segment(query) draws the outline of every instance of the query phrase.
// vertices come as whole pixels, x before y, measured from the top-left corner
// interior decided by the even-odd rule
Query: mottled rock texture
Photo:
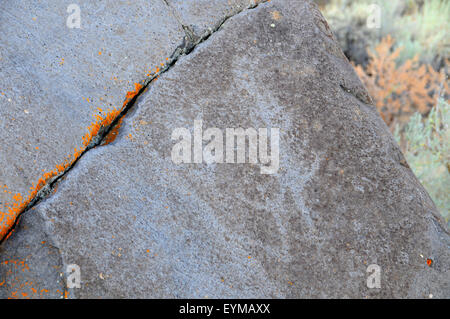
[[[115,143],[90,150],[65,177],[54,195],[23,216],[24,222],[4,246],[2,254],[21,253],[17,243],[28,242],[26,224],[60,253],[53,262],[61,266],[76,264],[81,267],[82,288],[70,290],[69,296],[79,298],[143,297],[290,298],[361,298],[450,297],[449,250],[450,236],[432,201],[409,168],[388,129],[372,105],[368,94],[340,49],[317,7],[309,1],[279,1],[273,0],[233,16],[188,55],[183,57],[144,92],[127,116]],[[261,174],[260,164],[175,164],[170,156],[175,142],[170,136],[177,127],[192,130],[195,120],[201,120],[205,128],[280,128],[280,168],[275,174]],[[54,287],[58,284],[49,273],[50,261],[45,258],[30,274]],[[381,289],[368,289],[366,268],[370,263],[381,266]],[[29,248],[29,254],[39,255],[42,248],[34,242]],[[188,5],[172,0],[173,11]],[[191,1],[193,6],[201,5],[203,1]],[[426,258],[434,260],[430,268]]]
[[[113,107],[121,107],[127,91],[133,88],[133,83],[143,80],[146,74],[170,56],[177,46],[181,44],[184,34],[182,27],[172,15],[167,5],[161,0],[116,1],[112,0],[79,2],[80,28],[68,28],[67,19],[75,12],[68,9],[70,2],[45,0],[37,2],[8,0],[0,2],[0,133],[2,142],[0,146],[0,183],[8,185],[9,191],[26,195],[32,183],[36,183],[42,172],[51,170],[82,144],[82,136],[100,108],[104,111]],[[11,194],[0,192],[0,204],[11,201]]]

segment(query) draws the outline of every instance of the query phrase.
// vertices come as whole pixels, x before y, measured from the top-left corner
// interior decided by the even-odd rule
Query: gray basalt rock
[[[0,248],[0,299],[14,298],[50,298],[57,299],[65,297],[66,287],[66,282],[65,271],[60,253],[57,247],[53,246],[51,240],[45,230],[45,221],[40,214],[34,214],[34,211],[22,219],[17,230],[18,236],[14,236],[14,240],[7,240]]]
[[[65,177],[54,195],[23,216],[26,222],[39,215],[42,236],[59,251],[63,270],[68,264],[78,264],[81,270],[81,288],[70,289],[70,296],[78,298],[114,297],[231,298],[361,298],[450,297],[449,252],[450,236],[431,199],[407,165],[399,148],[373,105],[365,89],[345,57],[316,6],[309,1],[272,1],[237,14],[164,74],[142,94],[122,125],[119,136],[114,143],[89,151]],[[185,128],[194,136],[194,125],[201,122],[203,133],[209,128],[218,128],[225,138],[227,128],[279,129],[279,162],[270,174],[263,174],[260,146],[256,164],[246,157],[245,163],[175,163],[172,150],[180,142],[171,135]],[[368,266],[375,263],[380,269],[381,288],[368,288]],[[276,156],[276,134],[274,129],[269,139],[270,156]],[[9,241],[25,240],[24,229],[20,228]],[[42,261],[35,273],[40,279],[48,268]],[[199,156],[197,140],[191,151]],[[55,286],[54,278],[48,276],[49,286]],[[40,254],[35,244],[29,253]],[[254,149],[247,148],[249,157]]]
[[[82,137],[100,108],[105,112],[109,108],[122,106],[126,92],[133,89],[135,83],[143,80],[149,71],[164,62],[182,42],[184,35],[182,27],[176,20],[164,2],[140,0],[130,2],[109,0],[79,3],[80,28],[77,28],[76,19],[68,19],[78,12],[66,2],[45,0],[37,2],[0,1],[0,133],[2,142],[0,146],[0,184],[6,184],[12,193],[28,194],[29,187],[38,180],[43,171],[51,171],[82,145]],[[3,203],[12,201],[10,194],[1,191],[0,196],[0,211]]]
[[[243,10],[254,6],[264,1],[262,0],[197,0],[193,1],[177,0],[164,0],[173,10],[173,12],[177,19],[184,27],[193,32],[194,35],[199,36],[203,33],[209,30],[226,18],[234,15]]]

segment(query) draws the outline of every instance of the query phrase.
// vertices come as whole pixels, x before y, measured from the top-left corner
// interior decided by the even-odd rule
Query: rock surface
[[[177,0],[165,0],[168,5],[173,8],[173,12],[177,19],[183,26],[188,27],[195,35],[199,36],[207,30],[211,28],[218,23],[219,23],[225,18],[234,15],[243,9],[260,3],[264,0],[197,0],[193,1]]]
[[[112,0],[80,3],[80,28],[68,28],[67,21],[74,11],[68,7],[68,3],[45,0],[31,3],[20,1],[0,1],[0,133],[2,140],[0,147],[0,184],[7,185],[10,192],[28,194],[29,187],[38,180],[43,171],[48,172],[63,162],[67,156],[82,145],[82,136],[100,108],[104,111],[113,107],[121,107],[127,91],[133,88],[133,84],[144,79],[149,70],[159,66],[182,43],[184,31],[163,1],[138,0],[131,3]],[[11,201],[11,194],[1,191],[0,204]]]
[[[38,258],[27,277],[58,291],[58,276],[50,275],[54,263],[63,272],[67,264],[80,265],[82,286],[69,291],[69,297],[82,298],[110,297],[183,298],[305,298],[426,297],[450,298],[449,250],[450,236],[432,201],[406,164],[400,150],[370,101],[366,91],[340,49],[318,9],[309,1],[271,1],[229,18],[221,28],[152,84],[128,115],[115,142],[89,151],[67,175],[54,195],[24,215],[22,225],[5,244],[0,254],[41,256],[49,251],[60,253],[54,259]],[[279,128],[279,169],[273,174],[261,174],[261,164],[199,163],[175,164],[171,157],[175,142],[170,137],[176,128],[188,128],[192,133],[195,120],[202,120],[203,129],[218,128],[225,133],[226,128]],[[374,263],[381,267],[381,288],[369,289],[367,285],[367,266]],[[2,286],[0,293],[9,297],[12,287]],[[0,269],[1,278],[12,281],[11,275]],[[426,258],[434,260],[430,268]],[[21,249],[28,241],[29,250]],[[37,243],[38,237],[48,245]]]
[[[154,72],[185,40],[186,33],[175,11],[164,0],[127,2],[107,1],[80,4],[80,28],[68,28],[67,19],[76,11],[66,4],[47,1],[25,4],[18,1],[0,2],[0,133],[2,137],[0,148],[0,220],[11,204],[13,195],[20,192],[26,198],[29,188],[45,172],[51,171],[73,153],[75,147],[79,148],[88,125],[99,112],[98,106],[105,112],[109,108],[121,106],[127,91],[134,87],[132,83],[142,81],[148,72]],[[23,266],[29,255],[22,246],[43,241],[41,224],[24,222],[28,230],[15,241],[8,242],[2,249],[0,263],[12,265],[19,260]],[[6,282],[0,290],[1,296],[11,296],[17,292],[17,288],[27,282],[27,276],[18,276],[19,282]],[[217,6],[221,11],[214,12],[212,25],[223,19],[234,7],[233,3]],[[42,263],[36,262],[31,263],[35,272],[45,275],[49,262],[42,258]],[[61,288],[57,293],[52,284],[46,296],[60,296]],[[12,267],[0,267],[0,274],[10,273]],[[55,260],[49,263],[60,269]],[[6,225],[0,222],[0,229]]]

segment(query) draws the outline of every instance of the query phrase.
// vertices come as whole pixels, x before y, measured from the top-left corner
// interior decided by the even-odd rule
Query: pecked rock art
[[[317,7],[310,1],[235,2],[227,11],[219,5],[210,7],[203,1],[185,2],[170,0],[161,3],[178,31],[170,42],[175,45],[156,62],[147,53],[134,55],[136,70],[149,63],[159,68],[139,79],[134,76],[129,87],[134,87],[116,109],[100,112],[76,152],[56,174],[48,178],[25,208],[20,221],[0,249],[2,265],[0,269],[0,296],[18,298],[404,298],[449,297],[449,231],[441,219],[431,199],[407,166],[399,148],[372,104],[371,99],[339,47]],[[79,266],[81,281],[75,287],[66,270],[71,265]],[[378,270],[382,276],[369,285],[370,269]],[[268,174],[262,174],[261,167],[278,162]],[[15,264],[25,269],[19,277],[14,275]],[[36,132],[45,131],[45,126],[34,125]],[[17,154],[1,152],[11,159]],[[101,66],[110,72],[113,64]],[[152,28],[155,22],[143,22]]]

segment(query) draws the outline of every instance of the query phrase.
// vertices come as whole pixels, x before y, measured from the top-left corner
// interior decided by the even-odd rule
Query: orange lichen
[[[123,119],[124,118],[120,118],[118,122],[111,130],[106,136],[103,142],[103,145],[106,145],[111,143],[114,142],[118,135]]]
[[[39,293],[38,288],[34,282],[29,280],[27,274],[31,270],[26,262],[26,259],[22,260],[16,259],[11,259],[0,262],[0,267],[2,267],[2,272],[6,273],[7,279],[0,282],[0,286],[6,287],[6,290],[11,292],[8,299],[25,299],[44,298],[44,292],[48,294],[48,289],[41,289]]]
[[[82,138],[82,142],[83,146],[79,149],[75,148],[73,154],[67,157],[62,164],[57,164],[55,169],[49,172],[44,172],[42,176],[38,179],[37,184],[31,186],[27,197],[23,197],[23,195],[18,193],[14,195],[12,204],[6,203],[4,206],[4,211],[0,211],[0,241],[8,239],[11,235],[17,219],[20,215],[36,197],[41,190],[54,178],[62,174],[76,162],[90,144],[95,136],[97,136],[101,128],[110,126],[120,115],[124,107],[139,93],[143,86],[139,83],[135,83],[134,91],[127,92],[125,101],[121,110],[114,108],[102,116],[101,114],[95,115],[95,121],[88,127],[88,131]],[[103,140],[103,145],[109,144],[116,139],[122,121],[122,117]],[[12,193],[7,191],[7,186],[3,185],[4,192]],[[102,108],[98,108],[99,113],[103,112]]]
[[[126,95],[126,98],[123,104],[123,107],[125,107],[140,91],[142,89],[142,85],[139,83],[135,83],[135,87],[134,91],[128,91]]]
[[[102,117],[101,115],[97,114],[95,117],[96,121],[91,123],[92,124],[88,127],[88,131],[82,138],[84,147],[86,148],[91,142],[94,136],[96,136],[102,127],[106,127],[110,125],[117,117],[121,112],[122,111],[115,108],[110,111],[104,116]]]

